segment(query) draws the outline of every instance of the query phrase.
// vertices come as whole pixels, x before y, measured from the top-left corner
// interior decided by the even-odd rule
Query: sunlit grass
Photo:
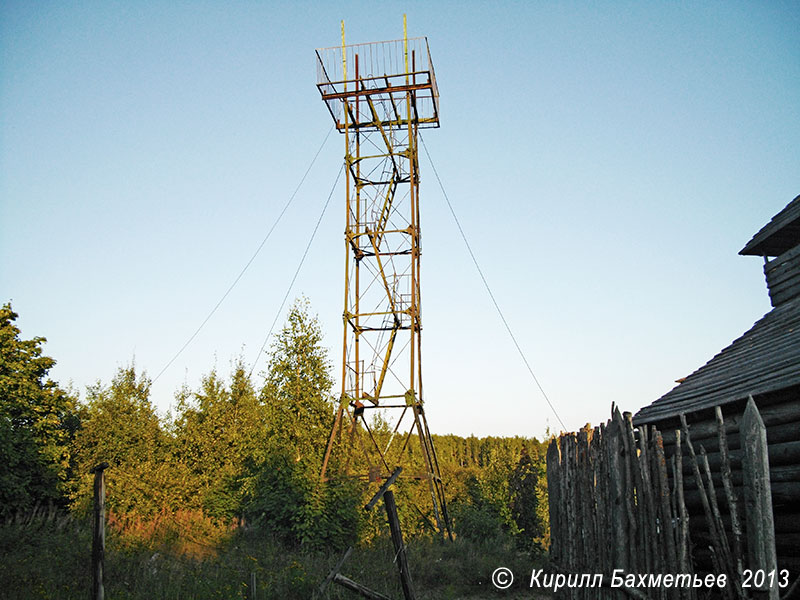
[[[210,519],[200,511],[182,511],[172,514],[163,513],[148,519],[127,515],[108,515],[105,589],[107,598],[116,600],[253,599],[251,584],[255,576],[258,600],[309,600],[340,556],[342,552],[308,551],[284,546],[272,538],[268,531],[242,528]],[[91,588],[91,522],[51,510],[12,520],[0,527],[0,596],[7,599],[48,598],[61,600],[86,599]],[[497,566],[506,566],[516,572],[530,572],[534,558],[517,550],[511,537],[500,533],[479,543],[459,538],[453,543],[425,536],[408,540],[409,566],[419,599],[442,599],[495,597],[489,576]],[[402,598],[392,545],[388,537],[380,537],[368,545],[357,547],[342,569],[344,575],[393,598]],[[326,597],[334,599],[354,598],[353,593],[331,584]]]

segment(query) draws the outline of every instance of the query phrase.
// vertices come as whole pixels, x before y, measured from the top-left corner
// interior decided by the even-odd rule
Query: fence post
[[[754,571],[761,569],[768,573],[777,569],[777,564],[768,454],[765,426],[751,395],[743,415],[740,434],[744,451],[743,458],[743,467],[745,490],[745,506],[749,564]],[[755,594],[753,598],[762,598],[772,600],[778,600],[780,595],[776,584],[768,588],[770,578],[766,578],[765,586]]]
[[[391,537],[394,545],[399,572],[404,596],[406,600],[415,600],[415,596],[413,591],[406,553],[396,507],[392,490],[387,490],[383,496],[386,510],[390,527]]]
[[[106,462],[102,462],[89,471],[94,474],[93,532],[92,561],[93,584],[91,600],[104,600],[103,570],[104,566],[105,538],[105,488],[104,471],[110,465]]]
[[[558,565],[563,566],[563,555],[561,547],[562,523],[560,516],[564,501],[561,494],[561,487],[563,480],[561,472],[559,445],[559,439],[554,437],[549,444],[546,456],[546,471],[548,495],[550,534],[550,555],[553,562]]]

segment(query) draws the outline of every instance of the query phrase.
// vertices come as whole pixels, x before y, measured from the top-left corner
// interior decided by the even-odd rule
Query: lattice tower
[[[374,482],[388,477],[396,466],[405,466],[411,454],[421,453],[424,473],[403,473],[429,481],[433,515],[440,532],[450,534],[445,495],[436,454],[423,406],[419,187],[418,130],[439,126],[438,90],[426,38],[407,38],[404,19],[404,39],[346,46],[342,25],[342,46],[317,50],[318,88],[345,142],[346,192],[344,333],[342,351],[341,396],[322,466],[323,481],[334,449],[345,444],[360,465],[352,470]],[[377,412],[383,423],[383,437],[376,435],[366,417]]]

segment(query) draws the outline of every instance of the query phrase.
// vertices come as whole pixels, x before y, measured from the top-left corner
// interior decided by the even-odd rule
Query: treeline
[[[196,389],[180,388],[171,412],[161,419],[150,400],[150,380],[132,364],[118,370],[109,383],[100,382],[88,388],[82,400],[47,377],[55,361],[41,353],[45,338],[23,339],[10,304],[0,309],[0,519],[8,520],[42,506],[56,506],[80,516],[90,509],[92,485],[91,467],[107,461],[107,503],[111,525],[132,534],[138,532],[144,543],[165,533],[153,523],[179,523],[169,531],[178,539],[189,527],[207,543],[223,532],[241,528],[263,531],[287,544],[309,548],[335,548],[379,537],[384,526],[379,513],[367,514],[361,509],[366,495],[375,491],[365,482],[343,475],[319,486],[321,461],[334,415],[331,368],[317,319],[311,315],[307,301],[300,300],[292,307],[285,326],[272,345],[265,381],[257,388],[242,360],[235,361],[227,375],[211,369]],[[466,438],[450,435],[434,437],[456,535],[479,541],[506,535],[526,550],[547,545],[547,508],[544,469],[544,445],[533,438]],[[408,535],[430,532],[428,484],[410,479],[398,483],[398,500]],[[377,413],[371,425],[375,438],[387,440],[392,432]],[[344,472],[350,458],[341,447],[329,472]],[[411,447],[407,471],[423,471],[420,453]]]

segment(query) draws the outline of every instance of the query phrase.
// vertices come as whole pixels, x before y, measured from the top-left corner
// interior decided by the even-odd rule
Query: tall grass
[[[213,520],[200,513],[186,511],[147,519],[111,514],[108,519],[105,582],[106,597],[112,600],[225,600],[254,598],[250,583],[255,573],[258,600],[309,600],[341,555],[333,552],[310,552],[282,545],[263,530],[237,528]],[[88,520],[53,511],[40,512],[12,520],[0,526],[0,597],[10,600],[22,599],[87,600],[91,587],[91,526]],[[480,543],[459,539],[452,543],[430,538],[416,538],[407,542],[411,574],[420,600],[491,597],[499,597],[489,581],[492,571],[499,566],[509,567],[516,573],[530,572],[534,559],[516,550],[510,537],[499,534]],[[344,575],[393,598],[402,598],[391,542],[386,535],[367,546],[357,547],[342,569]],[[333,599],[354,599],[353,593],[332,584],[327,597]]]

